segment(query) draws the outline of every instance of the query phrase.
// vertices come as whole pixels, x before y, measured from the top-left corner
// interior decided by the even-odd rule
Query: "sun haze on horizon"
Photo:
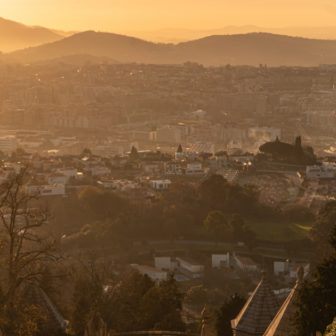
[[[200,29],[215,29],[230,25],[240,26],[247,25],[254,25],[264,27],[309,26],[335,26],[336,7],[335,1],[329,0],[46,0],[0,0],[0,17],[29,25],[37,25],[56,29],[84,31],[89,30],[117,32],[133,30],[154,30],[168,27],[177,28]]]

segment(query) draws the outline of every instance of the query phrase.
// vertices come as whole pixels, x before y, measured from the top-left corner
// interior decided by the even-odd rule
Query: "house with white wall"
[[[212,254],[212,268],[220,269],[223,268],[229,268],[230,266],[230,258],[229,253],[225,254]]]
[[[29,195],[33,195],[37,194],[40,196],[50,196],[61,195],[65,195],[65,189],[64,185],[40,185],[38,186],[27,186],[25,187],[27,192]]]
[[[170,272],[177,271],[180,265],[180,262],[176,259],[169,256],[155,256],[155,268],[166,271],[172,271]]]
[[[152,173],[160,171],[159,170],[159,165],[158,163],[146,162],[147,163],[142,163],[142,169],[144,172],[148,172]]]
[[[171,185],[171,181],[166,179],[167,180],[151,180],[150,183],[150,187],[154,189],[161,190],[167,190],[169,189]]]
[[[193,259],[188,257],[176,257],[176,260],[180,263],[179,270],[181,273],[187,276],[192,279],[195,278],[200,278],[204,276],[204,265]]]
[[[274,275],[281,276],[285,276],[286,281],[291,282],[297,279],[297,271],[299,267],[302,267],[304,271],[304,277],[309,273],[310,269],[310,263],[304,263],[298,264],[294,262],[290,263],[289,260],[285,260],[287,261],[275,261],[274,264]]]
[[[56,171],[56,173],[59,173],[65,175],[67,178],[67,182],[71,177],[76,178],[77,176],[77,169],[76,169],[72,167],[65,167],[61,168],[58,168]]]
[[[179,162],[171,161],[167,162],[165,162],[164,165],[165,174],[182,174],[181,165]]]
[[[68,179],[65,175],[60,173],[55,172],[48,175],[47,176],[47,180],[49,185],[60,184],[65,185],[67,183]]]
[[[253,260],[248,257],[235,256],[236,265],[242,270],[254,271],[257,270],[257,265]]]
[[[134,269],[135,269],[140,272],[139,273],[144,275],[145,274],[149,276],[152,280],[154,280],[157,285],[159,285],[161,281],[166,281],[167,279],[168,272],[158,269],[145,265],[132,265]]]

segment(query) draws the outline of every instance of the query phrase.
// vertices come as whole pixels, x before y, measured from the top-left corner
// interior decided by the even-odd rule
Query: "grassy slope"
[[[244,218],[245,222],[249,227],[257,232],[257,237],[262,240],[277,241],[287,241],[291,240],[300,239],[307,237],[310,229],[313,223],[312,222],[300,223],[294,223],[286,221],[280,220],[260,220]],[[209,233],[205,227],[201,226],[194,227],[194,234],[201,234],[213,236],[213,235]],[[296,233],[291,237],[286,237],[282,234],[285,227],[290,227]]]

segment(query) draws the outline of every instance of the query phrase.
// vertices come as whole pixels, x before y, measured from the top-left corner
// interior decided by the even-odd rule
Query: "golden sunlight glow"
[[[152,30],[170,27],[176,28],[205,29],[220,28],[229,25],[239,26],[244,25],[255,25],[263,27],[306,26],[335,26],[336,5],[334,0],[0,0],[0,17],[30,25],[37,25],[66,30],[96,30],[113,32],[135,30]]]

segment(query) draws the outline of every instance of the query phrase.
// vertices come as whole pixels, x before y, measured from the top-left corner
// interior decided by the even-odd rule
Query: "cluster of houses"
[[[161,255],[154,258],[155,267],[151,267],[146,265],[138,265],[136,264],[130,265],[142,274],[146,274],[158,284],[162,281],[167,279],[170,272],[178,273],[175,277],[178,280],[185,281],[204,277],[204,265],[199,262],[198,261],[186,256],[173,257],[168,255]],[[212,254],[211,259],[211,264],[213,269],[225,269],[229,271],[227,275],[228,277],[238,279],[242,271],[252,277],[258,273],[263,268],[247,256],[239,256],[234,253],[231,257],[229,253],[225,254]],[[288,259],[285,261],[274,261],[274,275],[281,277],[284,277],[284,282],[288,284],[295,282],[297,278],[297,270],[301,267],[304,271],[304,277],[309,273],[310,267],[309,263],[298,264],[294,262],[290,263]]]

